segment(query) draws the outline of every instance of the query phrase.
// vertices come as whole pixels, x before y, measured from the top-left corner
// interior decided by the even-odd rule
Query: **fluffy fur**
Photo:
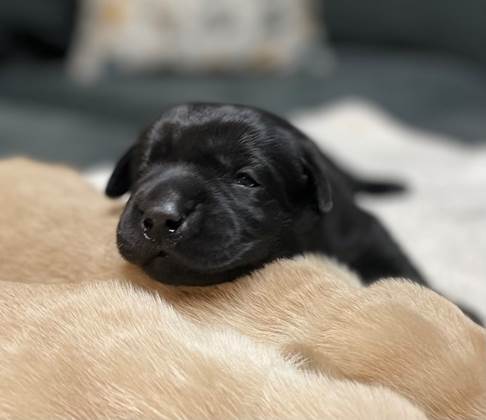
[[[115,279],[126,280],[159,293],[162,299],[201,328],[224,330],[231,329],[263,345],[271,345],[284,354],[303,360],[301,368],[322,372],[340,379],[356,380],[363,383],[384,385],[412,401],[432,419],[481,419],[486,417],[486,331],[465,317],[457,307],[432,291],[402,280],[381,282],[363,289],[354,275],[334,262],[311,256],[279,261],[237,281],[208,288],[175,288],[152,281],[136,268],[123,262],[118,256],[113,239],[118,212],[109,202],[85,185],[81,178],[67,169],[51,167],[22,160],[9,160],[0,164],[0,188],[4,203],[0,218],[3,261],[0,280],[23,282],[72,282]],[[27,292],[18,285],[9,285],[10,294],[2,293],[4,302],[25,300],[25,307],[13,312],[24,313],[35,292]],[[10,338],[7,345],[2,346],[3,352],[13,352],[15,340]],[[102,297],[113,287],[113,303],[118,295],[117,286],[105,286]],[[106,304],[86,303],[93,310],[106,308]],[[36,338],[29,347],[41,348],[42,340]],[[52,290],[52,306],[60,302]],[[144,320],[148,333],[156,327]],[[145,344],[138,350],[129,350],[139,357]],[[102,340],[102,330],[92,340]],[[27,316],[35,317],[35,311],[27,311]],[[30,325],[27,319],[15,323]],[[62,322],[53,316],[51,323]],[[82,317],[71,318],[78,323]]]
[[[402,397],[387,389],[332,379],[316,374],[299,371],[295,361],[284,360],[274,347],[260,345],[228,329],[219,330],[200,327],[184,319],[165,302],[154,295],[117,282],[100,282],[83,285],[37,285],[6,283],[0,285],[0,418],[151,418],[174,419],[298,418],[331,419],[426,419],[425,415]]]

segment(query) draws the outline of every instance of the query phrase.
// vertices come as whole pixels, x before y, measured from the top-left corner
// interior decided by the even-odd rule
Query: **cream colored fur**
[[[129,281],[144,288],[157,291],[162,299],[201,328],[233,330],[261,344],[274,346],[281,352],[304,360],[300,369],[319,371],[338,378],[356,380],[363,383],[384,385],[412,401],[434,419],[486,419],[486,331],[466,318],[453,304],[431,291],[401,280],[388,280],[367,288],[360,288],[358,279],[350,272],[329,260],[311,256],[276,262],[253,274],[232,283],[204,289],[176,289],[153,282],[137,269],[123,262],[117,254],[114,243],[114,232],[119,209],[87,186],[77,174],[64,168],[55,168],[22,160],[11,160],[0,163],[0,193],[5,202],[0,214],[1,240],[4,262],[0,270],[0,280],[19,282],[62,283],[116,279]]]
[[[388,389],[332,379],[324,376],[299,370],[295,361],[286,361],[272,346],[258,345],[249,339],[226,328],[220,330],[198,326],[184,318],[157,296],[122,283],[109,281],[78,285],[42,285],[2,283],[0,289],[0,418],[111,418],[220,419],[250,418],[287,419],[313,418],[318,419],[426,419],[424,415],[408,401]]]

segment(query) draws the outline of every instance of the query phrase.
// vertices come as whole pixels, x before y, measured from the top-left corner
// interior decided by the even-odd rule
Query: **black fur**
[[[356,205],[354,195],[359,192],[378,193],[400,190],[400,185],[359,180],[341,169],[318,149],[316,145],[301,132],[284,120],[267,112],[243,106],[195,103],[170,108],[148,129],[120,160],[105,190],[108,196],[115,197],[129,191],[131,195],[120,221],[118,229],[118,244],[121,254],[129,261],[140,266],[154,278],[167,284],[206,285],[231,280],[277,258],[308,252],[318,252],[330,255],[347,264],[369,282],[384,276],[402,276],[424,284],[423,278],[382,225],[371,215]]]
[[[106,195],[115,197],[132,192],[117,228],[117,246],[125,259],[140,266],[153,278],[166,284],[203,286],[232,280],[278,258],[309,252],[322,253],[335,257],[356,271],[367,285],[382,277],[403,277],[427,286],[424,279],[376,217],[356,205],[356,193],[378,194],[402,191],[403,187],[396,183],[361,180],[343,170],[327,156],[304,134],[286,121],[265,111],[238,105],[192,103],[169,108],[147,129],[119,161],[107,185]],[[466,308],[465,313],[480,324],[478,317]]]

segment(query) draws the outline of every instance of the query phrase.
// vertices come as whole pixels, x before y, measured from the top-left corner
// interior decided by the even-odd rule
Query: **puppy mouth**
[[[137,264],[144,268],[148,266],[156,260],[161,260],[166,259],[169,257],[169,253],[163,250],[159,250],[154,254],[150,256],[143,261]]]
[[[219,267],[200,267],[188,266],[177,261],[167,260],[167,257],[157,257],[151,259],[151,262],[142,268],[144,272],[150,276],[154,280],[167,285],[183,286],[205,286],[233,280],[242,275],[246,274],[255,267],[252,266],[237,264],[233,266]]]
[[[251,250],[253,244],[241,244],[231,254],[224,257],[220,254],[227,254],[229,249],[217,250],[212,251],[213,256],[219,254],[220,258],[214,259],[210,257],[204,258],[200,256],[194,255],[194,248],[190,252],[171,242],[165,244],[156,244],[152,241],[140,235],[134,238],[126,234],[122,231],[119,231],[117,237],[117,243],[120,254],[127,260],[132,263],[139,266],[143,269],[149,269],[154,266],[159,266],[162,264],[167,267],[175,267],[192,272],[207,273],[215,273],[227,270],[232,269],[241,264],[244,260],[243,256]]]
[[[216,260],[195,258],[182,252],[178,252],[172,249],[166,250],[158,250],[157,253],[146,260],[141,266],[145,270],[150,270],[156,267],[161,270],[161,263],[165,269],[177,269],[182,270],[188,273],[195,273],[211,275],[212,274],[220,274],[246,265],[255,263],[257,259],[254,254],[255,243],[250,243],[242,244],[232,254],[230,258],[223,258]],[[261,258],[261,253],[257,255]]]
[[[166,258],[168,256],[167,252],[163,251],[159,251],[155,257],[156,258]]]

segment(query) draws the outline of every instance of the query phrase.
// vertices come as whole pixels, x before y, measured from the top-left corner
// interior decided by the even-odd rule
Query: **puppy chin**
[[[218,267],[220,271],[212,271],[209,266],[206,270],[198,271],[186,266],[182,266],[173,256],[167,254],[163,255],[159,255],[152,259],[141,268],[152,278],[157,281],[168,285],[181,286],[198,286],[196,287],[208,286],[220,283],[232,281],[254,269],[258,268],[258,265],[252,266],[246,265],[235,267],[228,266],[226,269]]]

